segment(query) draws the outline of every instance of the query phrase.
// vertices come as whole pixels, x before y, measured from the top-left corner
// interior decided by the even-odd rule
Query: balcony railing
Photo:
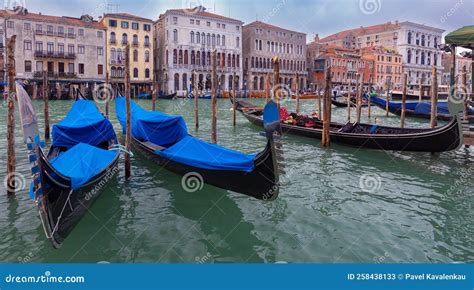
[[[54,36],[54,31],[47,31],[46,35],[47,34],[49,36]]]
[[[122,40],[122,45],[127,45],[128,44],[128,40]]]
[[[57,32],[57,36],[60,37],[64,37],[65,35],[65,33],[63,32]]]
[[[145,42],[144,45],[147,49],[148,48],[150,47],[150,43],[148,42],[149,43]]]
[[[43,35],[45,33],[41,30],[35,30],[35,34],[39,35]]]
[[[76,73],[66,72],[59,72],[47,71],[47,74],[49,78],[62,79],[73,79],[77,78],[77,74]],[[35,71],[33,75],[34,75],[35,78],[41,78],[43,75],[43,71]]]
[[[35,57],[42,58],[52,58],[71,59],[75,59],[75,53],[70,53],[50,51],[37,51],[39,50],[35,51]]]
[[[68,33],[67,36],[69,38],[74,38],[77,36],[73,33]]]
[[[139,46],[139,42],[137,41],[133,41],[132,44],[132,46],[137,47]]]

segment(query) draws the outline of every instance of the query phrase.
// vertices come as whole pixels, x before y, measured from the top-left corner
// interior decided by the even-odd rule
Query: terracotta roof
[[[191,16],[198,16],[210,18],[214,18],[227,21],[237,22],[243,24],[243,22],[239,20],[231,18],[216,14],[205,11],[206,10],[198,7],[194,7],[196,8],[182,9],[171,9],[167,10],[165,14],[169,12],[179,13],[183,13],[188,15]]]
[[[357,36],[376,33],[387,31],[392,31],[400,28],[400,26],[398,22],[394,23],[389,22],[387,23],[381,24],[364,27],[361,27],[353,29],[347,30],[333,34],[324,38],[320,39],[319,42],[328,42],[336,40],[339,40],[351,35],[356,36]]]
[[[104,17],[125,19],[140,21],[147,22],[153,22],[153,20],[146,18],[141,17],[127,13],[107,13],[103,15],[105,16]]]
[[[105,30],[106,28],[104,25],[95,20],[91,22],[84,21],[79,18],[72,17],[66,16],[54,16],[28,12],[26,14],[18,13],[14,13],[11,11],[7,11],[3,9],[0,12],[0,17],[7,17],[16,19],[20,19],[33,21],[40,22],[45,22],[59,24],[74,26],[78,26],[83,27],[97,29],[101,30]]]
[[[283,28],[260,21],[257,20],[244,26],[245,27],[257,27],[267,29],[278,30],[282,30],[295,33],[307,35],[305,33],[291,30]]]

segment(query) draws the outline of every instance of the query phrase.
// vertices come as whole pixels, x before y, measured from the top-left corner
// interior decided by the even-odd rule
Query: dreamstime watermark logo
[[[440,199],[445,200],[450,196],[454,194],[456,195],[460,195],[462,194],[462,190],[461,190],[472,178],[473,173],[474,175],[474,167],[470,167],[472,168],[462,170],[460,174],[460,177],[455,180],[455,181]]]
[[[389,253],[385,252],[383,255],[379,256],[375,256],[373,259],[373,260],[375,264],[379,264],[384,263],[386,259],[390,257]]]
[[[93,98],[95,102],[100,104],[104,104],[113,100],[114,95],[114,91],[111,85],[109,84],[100,84],[94,89],[93,94]]]
[[[283,104],[291,100],[293,93],[289,85],[283,84],[277,84],[271,88],[271,94],[272,98],[276,101],[277,97],[278,99],[280,104]]]
[[[4,8],[7,13],[12,14],[19,14],[23,12],[26,7],[26,0],[4,0]]]
[[[183,189],[187,192],[191,193],[199,191],[203,189],[204,185],[204,180],[200,173],[194,172],[190,172],[185,174],[182,178],[181,183]]]
[[[268,13],[268,14],[263,17],[263,22],[269,22],[271,18],[273,18],[286,4],[286,0],[281,0],[275,5],[273,7]]]
[[[371,15],[380,12],[381,8],[382,5],[381,0],[359,0],[359,7],[362,13],[366,14],[367,15]]]
[[[460,85],[455,85],[450,87],[449,101],[455,104],[462,104],[466,101],[469,96],[469,92],[467,86]],[[455,84],[458,84],[459,78],[463,77],[464,73],[460,73],[455,76]]]
[[[204,6],[204,0],[182,0],[182,6],[184,10],[185,13],[191,15],[197,14],[197,13],[202,11],[202,9]]]
[[[20,264],[27,264],[31,262],[34,256],[35,255],[31,252],[29,252],[26,256],[22,257],[23,256],[19,256],[17,259]]]
[[[382,180],[380,176],[376,174],[365,174],[360,177],[359,182],[359,186],[363,191],[368,193],[372,193],[376,192],[381,189],[382,185]]]
[[[85,196],[85,200],[89,201],[91,199],[98,194],[107,183],[113,178],[115,174],[119,172],[119,168],[120,167],[116,166],[111,169],[108,169],[107,172],[104,177],[99,183],[95,185],[93,189],[88,192],[87,193]]]
[[[464,3],[463,0],[460,0],[454,4],[445,14],[441,16],[440,21],[441,23],[445,23],[448,19],[450,17],[454,15]]]
[[[198,264],[205,264],[210,262],[212,257],[212,256],[208,251],[204,256],[200,257],[200,256],[195,257],[195,262]]]
[[[5,176],[3,183],[6,190],[12,190],[21,191],[25,189],[26,187],[26,180],[23,174],[16,172],[12,173],[10,173]]]

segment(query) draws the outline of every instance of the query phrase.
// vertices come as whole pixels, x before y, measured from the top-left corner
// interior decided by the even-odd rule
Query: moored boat
[[[274,200],[279,194],[279,173],[282,167],[278,162],[281,146],[278,139],[278,129],[266,129],[267,144],[263,151],[257,154],[244,154],[215,144],[211,144],[189,135],[185,121],[181,116],[171,116],[157,111],[153,112],[145,110],[131,100],[132,146],[155,161],[160,165],[171,171],[184,176],[183,178],[192,177],[201,184],[205,183],[228,190],[248,195],[261,200]],[[117,97],[116,102],[117,115],[125,134],[126,118],[125,97]],[[267,110],[273,109],[277,112],[269,115],[278,116],[276,106],[269,106]],[[271,124],[271,119],[266,121]]]
[[[113,177],[117,171],[116,167],[119,157],[119,152],[112,149],[118,142],[111,123],[99,111],[94,102],[83,100],[77,100],[65,118],[53,127],[52,133],[53,141],[47,155],[43,152],[44,142],[40,141],[37,122],[37,117],[29,97],[23,87],[17,83],[17,92],[24,139],[30,152],[29,160],[32,164],[33,181],[30,190],[30,196],[35,200],[46,236],[55,248],[59,248],[100,194],[102,189]]]

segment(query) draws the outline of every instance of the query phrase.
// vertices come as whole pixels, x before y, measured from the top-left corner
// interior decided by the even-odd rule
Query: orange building
[[[385,88],[388,80],[390,80],[392,88],[396,90],[401,90],[403,81],[403,70],[402,55],[398,53],[393,49],[389,49],[378,46],[373,46],[360,49],[360,53],[363,59],[366,59],[374,62],[375,68],[373,72],[374,77],[373,82],[373,86],[380,89]]]

